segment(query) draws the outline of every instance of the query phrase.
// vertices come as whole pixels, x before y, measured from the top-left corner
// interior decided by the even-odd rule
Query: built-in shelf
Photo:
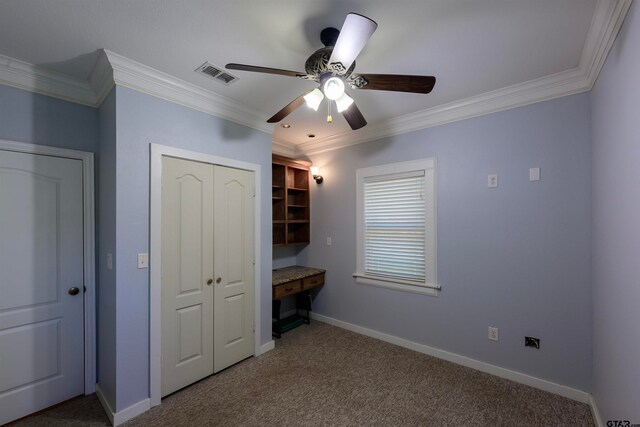
[[[280,156],[273,155],[272,174],[273,234],[273,246],[308,244],[310,240],[310,219],[309,170],[310,162],[300,161]]]

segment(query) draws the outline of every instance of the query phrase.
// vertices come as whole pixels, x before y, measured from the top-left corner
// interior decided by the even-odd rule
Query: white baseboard
[[[97,397],[102,406],[112,425],[113,425],[114,419],[114,412],[106,398],[103,393],[99,385],[100,384],[96,384],[95,390],[96,394]]]
[[[115,412],[104,395],[98,384],[96,384],[96,394],[112,425],[117,426],[145,412],[150,409],[150,399],[148,398],[134,404],[120,411]]]
[[[596,427],[604,427],[605,425],[603,422],[596,404],[596,402],[592,394],[589,397],[589,405],[591,409],[592,416]]]
[[[262,355],[263,354],[274,349],[275,347],[275,341],[273,340],[261,345],[259,349],[259,353],[256,356]]]
[[[117,426],[149,410],[150,408],[150,400],[151,399],[147,398],[115,413],[114,416],[113,425]]]
[[[589,403],[590,394],[586,392],[538,378],[529,375],[493,365],[463,356],[394,336],[312,312],[310,318],[335,326],[406,348],[441,359],[523,384],[568,398],[583,403]]]

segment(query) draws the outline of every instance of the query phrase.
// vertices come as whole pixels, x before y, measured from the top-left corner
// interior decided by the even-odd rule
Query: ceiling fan
[[[341,30],[326,27],[321,33],[320,38],[325,47],[319,49],[306,60],[304,72],[233,63],[226,64],[226,69],[256,72],[294,77],[317,82],[320,86],[298,97],[266,121],[270,123],[277,123],[283,119],[306,102],[309,107],[317,111],[320,104],[325,97],[329,100],[329,114],[326,121],[331,122],[331,101],[335,102],[337,111],[341,113],[353,130],[361,129],[367,122],[353,100],[345,91],[345,83],[354,89],[396,91],[428,94],[433,88],[437,79],[432,76],[381,74],[352,74],[356,65],[355,60],[377,27],[377,23],[361,14],[349,13],[346,18]]]

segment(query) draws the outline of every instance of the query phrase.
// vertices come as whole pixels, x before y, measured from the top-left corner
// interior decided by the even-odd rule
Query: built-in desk
[[[272,307],[273,329],[272,335],[277,338],[280,338],[282,333],[294,328],[304,323],[309,324],[310,320],[309,314],[312,300],[310,290],[324,285],[324,278],[325,270],[311,267],[301,266],[291,266],[278,269],[274,269],[272,273]],[[296,313],[284,319],[280,319],[281,298],[290,295],[296,295]]]

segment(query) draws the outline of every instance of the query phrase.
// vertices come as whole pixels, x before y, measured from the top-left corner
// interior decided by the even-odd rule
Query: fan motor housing
[[[305,72],[314,78],[314,80],[319,81],[322,76],[327,73],[333,73],[333,70],[329,68],[329,60],[334,46],[328,46],[319,49],[308,58],[305,63]],[[343,77],[347,77],[352,73],[357,63],[354,61],[346,72]]]

